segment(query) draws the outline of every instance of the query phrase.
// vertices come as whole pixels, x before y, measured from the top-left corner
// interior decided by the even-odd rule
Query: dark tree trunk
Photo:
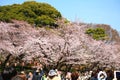
[[[12,55],[13,54],[8,54],[4,62],[3,63],[3,68],[5,68],[6,63],[7,63]]]

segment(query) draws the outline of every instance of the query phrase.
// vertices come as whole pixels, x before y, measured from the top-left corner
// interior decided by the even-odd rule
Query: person
[[[28,76],[28,80],[32,80],[33,79],[33,75],[32,72],[29,72]]]
[[[73,72],[71,75],[71,80],[78,80],[79,76],[79,73],[77,72]]]
[[[56,71],[52,69],[52,70],[49,71],[47,80],[61,80],[61,78],[59,78],[57,72]]]
[[[26,73],[23,71],[21,71],[20,74],[16,75],[18,76],[24,80],[27,80]]]
[[[7,67],[2,71],[1,75],[3,79],[4,80],[11,80],[12,78],[13,77],[17,75],[17,71],[12,67]]]
[[[114,76],[113,80],[120,80],[120,71],[114,71]]]
[[[41,80],[43,75],[44,75],[44,73],[42,69],[41,70],[37,69],[38,70],[34,71],[33,76],[33,80]]]
[[[113,80],[117,80],[117,78],[113,78]]]
[[[20,71],[24,71],[25,69],[25,62],[21,62],[20,69]]]
[[[95,70],[93,70],[91,74],[91,76],[90,80],[98,80],[97,76],[98,72]]]
[[[62,79],[62,74],[61,76],[62,72],[56,69],[55,70],[57,73],[57,77],[58,75],[59,80]]]
[[[0,80],[4,80],[3,79],[1,75],[1,72],[0,74]]]
[[[71,80],[71,73],[69,72],[67,72],[65,79],[67,80]]]
[[[113,80],[114,76],[114,72],[112,70],[108,70],[106,71],[107,75],[107,79],[105,80]]]
[[[10,80],[26,80],[18,75],[14,77]]]
[[[42,80],[47,80],[47,75],[45,73],[42,77]]]
[[[106,72],[102,71],[101,70],[98,74],[97,78],[99,79],[97,80],[106,80],[107,76]]]

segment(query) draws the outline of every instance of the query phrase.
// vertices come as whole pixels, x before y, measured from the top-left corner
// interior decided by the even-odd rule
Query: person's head
[[[11,65],[8,63],[10,62],[6,63],[6,65],[7,67]]]
[[[29,72],[28,75],[33,76],[32,72]]]
[[[106,76],[102,73],[100,76],[101,79],[104,79],[105,77]]]
[[[21,70],[20,75],[25,75],[25,73],[26,72],[22,71]]]
[[[71,75],[71,80],[77,80],[79,77],[79,73],[77,72],[73,72]]]
[[[24,79],[23,78],[19,76],[16,76],[11,79],[12,80],[26,80]]]
[[[14,63],[15,68],[17,65],[17,63]]]
[[[40,70],[38,68],[35,72],[35,75],[39,75],[40,74]]]
[[[49,78],[52,78],[57,75],[57,72],[54,70],[50,70],[48,74]]]
[[[71,79],[71,73],[69,72],[67,72],[66,77],[66,79]]]
[[[22,71],[16,76],[14,76],[21,80],[26,80],[27,76],[26,78],[26,73],[23,71]],[[16,80],[17,80],[17,79],[16,78]]]
[[[9,68],[5,68],[2,73],[1,75],[2,75],[3,80],[7,80],[12,78],[13,77],[17,75],[17,72],[14,68],[10,67]]]
[[[97,78],[97,74],[98,74],[97,70],[93,70],[91,74],[91,77],[93,77]]]
[[[25,62],[23,62],[22,61],[21,66],[25,66]]]

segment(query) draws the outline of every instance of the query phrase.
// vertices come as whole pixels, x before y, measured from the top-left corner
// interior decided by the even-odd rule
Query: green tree
[[[9,22],[14,19],[17,20],[27,21],[28,23],[32,24],[36,24],[38,26],[47,26],[45,25],[55,26],[55,23],[58,18],[61,18],[61,16],[60,12],[55,9],[55,8],[50,5],[46,3],[38,3],[34,1],[27,1],[29,2],[25,2],[22,4],[17,4],[2,6],[0,6],[0,21],[4,21]]]
[[[54,19],[53,19],[48,16],[42,15],[42,16],[37,18],[35,22],[36,25],[40,26],[44,25],[44,26],[48,25],[53,26],[55,24],[54,21],[55,23]]]
[[[104,40],[107,35],[105,32],[106,31],[102,28],[90,28],[86,30],[86,34],[87,34],[93,37],[93,39],[100,40]]]

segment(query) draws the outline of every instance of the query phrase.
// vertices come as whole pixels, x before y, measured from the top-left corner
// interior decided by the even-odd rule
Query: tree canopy
[[[98,40],[105,40],[105,39],[107,35],[105,32],[106,31],[102,28],[90,28],[86,30],[86,34],[87,34],[93,37],[93,39]]]
[[[47,26],[45,25],[55,26],[56,22],[57,19],[60,18],[61,18],[61,13],[55,9],[55,8],[50,5],[46,3],[40,3],[33,1],[28,1],[30,2],[25,2],[22,4],[17,4],[2,6],[0,6],[0,21],[10,22],[14,19],[17,20],[21,20],[26,21],[31,24],[35,24],[37,26]]]

